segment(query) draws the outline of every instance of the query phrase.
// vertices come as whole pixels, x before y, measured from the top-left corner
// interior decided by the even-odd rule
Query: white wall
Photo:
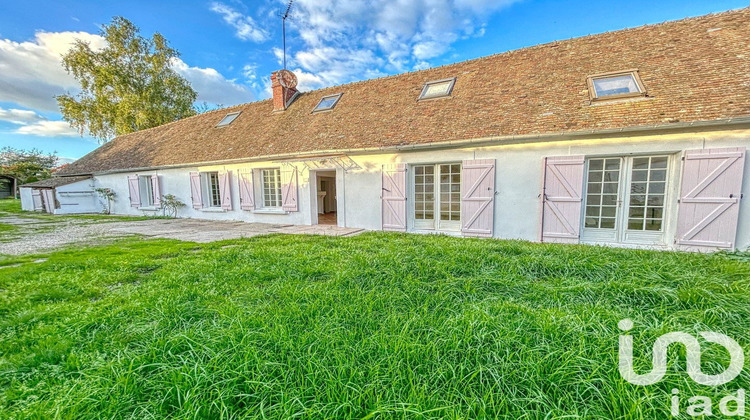
[[[20,194],[21,204],[22,210],[27,211],[34,211],[34,206],[32,194],[32,188],[22,187],[20,190]]]
[[[540,194],[542,178],[542,158],[550,156],[575,155],[606,156],[648,153],[657,154],[677,154],[689,149],[715,148],[744,146],[750,149],[750,129],[708,133],[693,133],[517,144],[499,146],[367,155],[349,155],[358,167],[345,171],[337,166],[325,167],[318,170],[336,170],[336,183],[338,199],[338,220],[340,226],[379,230],[381,221],[380,197],[381,193],[381,169],[383,164],[398,163],[416,164],[421,163],[459,162],[468,159],[496,159],[495,236],[499,238],[537,240],[539,232]],[[180,210],[179,217],[285,224],[309,225],[314,216],[314,190],[309,187],[310,172],[302,162],[294,164],[299,170],[299,212],[279,214],[265,214],[240,210],[237,171],[282,166],[277,162],[257,162],[253,163],[199,167],[140,172],[139,175],[159,174],[162,194],[173,194],[188,205]],[[231,187],[233,211],[192,209],[189,176],[189,171],[228,171],[232,173]],[[112,188],[117,194],[112,213],[136,215],[162,213],[129,207],[127,173],[96,176],[98,186]],[[745,198],[741,203],[737,243],[739,249],[750,248],[750,162],[745,167],[743,190]],[[668,219],[674,220],[676,215],[668,214]]]
[[[55,210],[55,214],[71,214],[102,213],[104,206],[97,193],[93,190],[95,181],[93,179],[89,179],[61,186],[55,189],[56,198],[60,206]]]

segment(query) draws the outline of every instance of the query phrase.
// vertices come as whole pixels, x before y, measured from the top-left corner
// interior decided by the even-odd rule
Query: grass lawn
[[[271,236],[203,245],[163,240],[125,241],[102,247],[67,250],[44,256],[48,261],[33,263],[36,256],[4,261],[23,265],[0,269],[0,418],[218,418],[261,417],[350,418],[376,417],[461,418],[498,417],[512,419],[565,418],[667,418],[672,388],[679,389],[685,401],[696,393],[718,399],[739,388],[750,388],[747,368],[736,380],[716,389],[697,385],[684,373],[684,351],[673,349],[667,376],[658,384],[645,387],[628,384],[618,375],[618,320],[631,317],[639,373],[650,370],[650,349],[656,337],[670,331],[717,331],[731,336],[747,349],[750,342],[750,261],[743,255],[698,255],[398,234],[370,233],[350,238]],[[705,373],[719,373],[729,358],[720,347],[703,343]]]

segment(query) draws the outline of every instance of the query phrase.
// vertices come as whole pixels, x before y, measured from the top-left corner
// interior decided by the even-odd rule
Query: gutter
[[[317,157],[327,157],[345,155],[362,155],[393,152],[445,149],[466,146],[487,146],[508,145],[554,141],[566,141],[583,139],[592,137],[601,138],[619,137],[625,135],[636,135],[661,134],[673,132],[708,131],[712,129],[725,127],[731,129],[750,128],[750,116],[708,121],[661,124],[621,128],[538,134],[496,136],[459,140],[402,145],[374,147],[353,149],[342,149],[322,150],[298,153],[290,153],[265,155],[249,158],[241,158],[147,167],[130,168],[64,175],[62,176],[98,175],[183,168],[190,167],[245,163],[274,160],[283,160],[292,161]]]

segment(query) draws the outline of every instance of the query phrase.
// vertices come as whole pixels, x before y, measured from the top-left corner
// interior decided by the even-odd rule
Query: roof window
[[[455,78],[426,82],[418,99],[421,100],[437,98],[450,96],[455,82]]]
[[[339,94],[324,96],[319,102],[313,110],[313,113],[318,112],[332,110],[336,105],[343,94],[339,92]]]
[[[233,113],[229,113],[215,126],[218,127],[222,127],[230,125],[240,114],[242,112],[231,112]]]
[[[612,99],[639,96],[644,96],[646,92],[637,70],[625,71],[588,76],[589,92],[592,100]]]

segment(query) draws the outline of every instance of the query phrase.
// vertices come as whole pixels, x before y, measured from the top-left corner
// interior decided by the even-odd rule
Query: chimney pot
[[[273,111],[278,112],[286,110],[295,98],[298,93],[296,88],[297,80],[295,75],[291,71],[285,70],[282,70],[271,73],[271,84],[273,96]]]

